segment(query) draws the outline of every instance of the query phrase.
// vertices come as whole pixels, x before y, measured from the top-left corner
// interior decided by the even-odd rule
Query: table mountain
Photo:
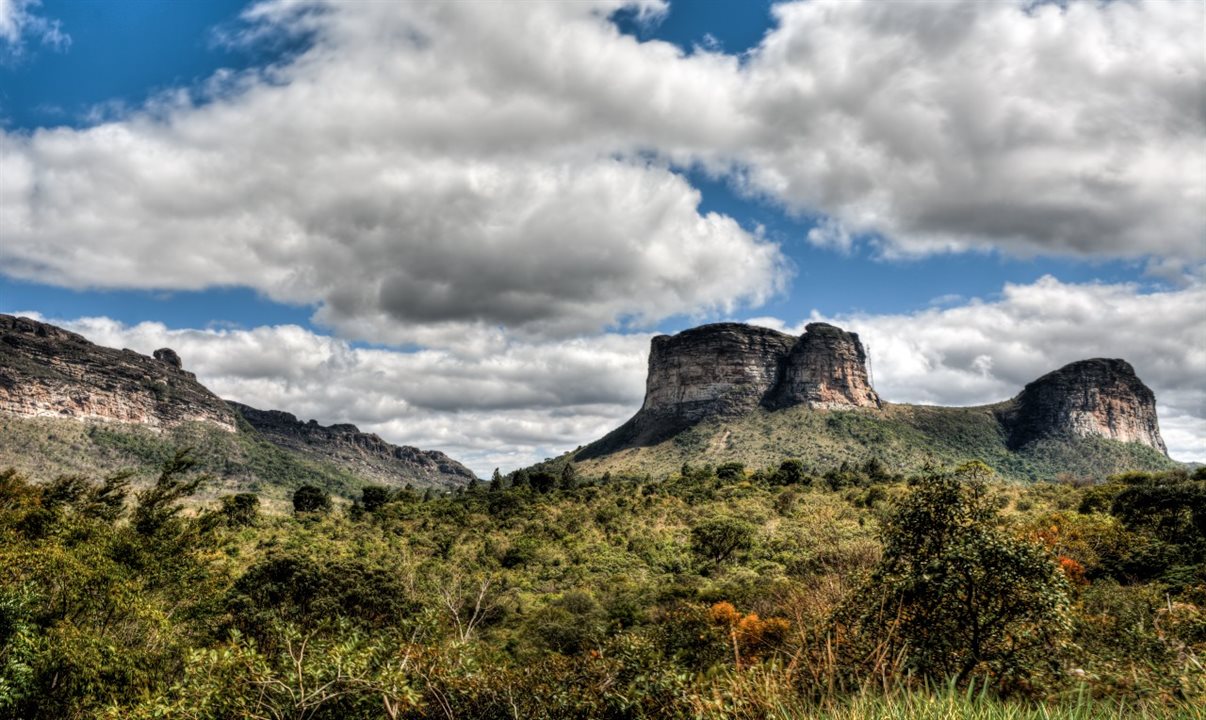
[[[967,408],[903,405],[883,401],[871,386],[866,369],[866,353],[857,335],[825,323],[810,323],[800,337],[744,324],[722,322],[652,339],[644,404],[634,417],[606,436],[555,462],[578,462],[586,472],[658,473],[675,470],[683,463],[742,461],[752,465],[772,464],[794,456],[821,468],[878,457],[904,470],[981,458],[1007,476],[1022,478],[1050,477],[1060,473],[1096,475],[1130,469],[1161,469],[1176,465],[1168,456],[1158,428],[1154,396],[1125,361],[1097,359],[1072,363],[1027,385],[1015,398],[991,405]]]

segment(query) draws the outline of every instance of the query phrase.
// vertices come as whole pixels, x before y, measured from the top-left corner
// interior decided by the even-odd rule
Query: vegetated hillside
[[[1006,403],[975,407],[940,407],[884,403],[881,409],[823,410],[800,405],[779,410],[756,408],[736,417],[713,417],[699,422],[654,445],[631,447],[600,455],[590,445],[552,461],[554,468],[573,461],[586,474],[649,472],[655,475],[671,472],[685,464],[740,462],[752,468],[773,465],[785,458],[797,458],[814,471],[844,463],[860,464],[874,457],[897,472],[915,472],[929,464],[940,466],[980,459],[1005,478],[1016,480],[1051,479],[1061,474],[1095,478],[1129,470],[1168,470],[1180,465],[1150,446],[1095,437],[1039,438],[1014,451],[997,416]]]
[[[768,474],[728,465],[644,478],[516,473],[459,493],[425,500],[417,492],[374,493],[374,502],[326,512],[264,516],[251,496],[224,498],[205,514],[174,516],[171,500],[191,475],[170,472],[122,514],[121,489],[76,481],[38,482],[0,471],[0,717],[26,720],[285,717],[354,720],[448,717],[650,720],[787,718],[1063,718],[1194,717],[1206,703],[1206,474],[1123,475],[1103,485],[997,483],[980,463],[903,479],[875,464],[809,476],[789,460]]]
[[[321,425],[315,421],[303,422],[291,414],[280,411],[263,411],[238,403],[229,403],[256,432],[274,445],[317,463],[334,465],[370,482],[397,488],[408,483],[416,487],[449,490],[465,486],[476,477],[471,470],[441,452],[390,444],[374,434],[362,432],[353,424]]]
[[[218,477],[206,492],[217,492],[219,487],[254,490],[281,500],[300,484],[313,484],[350,499],[365,484],[447,489],[463,486],[475,478],[471,470],[440,452],[394,445],[345,423],[325,427],[281,411],[263,411],[224,401],[201,384],[175,351],[163,347],[150,356],[96,345],[80,335],[32,319],[0,314],[0,462],[45,476],[65,472],[99,476],[127,469],[153,471],[180,446],[193,446],[204,470]]]
[[[0,468],[13,467],[34,477],[50,479],[63,474],[100,478],[125,470],[135,471],[134,482],[138,487],[150,482],[164,462],[179,449],[192,448],[199,470],[213,476],[212,481],[203,484],[196,498],[200,503],[231,492],[252,492],[262,495],[271,507],[286,511],[291,491],[304,484],[313,484],[341,497],[354,498],[370,480],[333,463],[316,461],[274,446],[239,419],[237,432],[226,432],[207,423],[185,423],[163,432],[138,425],[53,418],[25,418],[0,415]]]

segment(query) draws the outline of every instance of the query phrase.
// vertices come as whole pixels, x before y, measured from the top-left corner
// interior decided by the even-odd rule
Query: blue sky
[[[8,225],[0,227],[0,311],[31,311],[115,342],[240,343],[297,324],[312,348],[344,347],[361,363],[394,362],[390,350],[447,357],[485,374],[488,362],[516,363],[474,396],[425,398],[399,391],[373,409],[339,399],[305,400],[296,388],[318,379],[246,377],[218,363],[197,371],[225,395],[364,424],[395,440],[445,447],[482,463],[521,461],[586,441],[634,409],[648,332],[671,332],[709,320],[751,318],[790,330],[816,316],[853,326],[896,354],[877,360],[877,375],[896,373],[896,400],[966,404],[996,399],[1054,364],[1092,355],[1127,355],[1160,394],[1180,396],[1164,414],[1179,453],[1206,453],[1206,401],[1194,377],[1206,364],[1192,349],[1169,350],[1161,337],[1117,336],[1157,305],[1180,319],[1190,341],[1202,333],[1201,297],[1206,160],[1200,140],[1203,66],[1199,8],[1157,3],[890,5],[815,0],[779,5],[678,0],[657,11],[608,1],[508,11],[501,3],[463,3],[432,12],[424,5],[242,3],[229,0],[26,2],[6,5],[0,20],[0,198]],[[546,387],[532,378],[550,374],[547,357],[578,347],[604,348],[564,383],[599,388],[588,392]],[[977,365],[957,366],[953,346],[996,332]],[[491,430],[502,412],[523,438]]]

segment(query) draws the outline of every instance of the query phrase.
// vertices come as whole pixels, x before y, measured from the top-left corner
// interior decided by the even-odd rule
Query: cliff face
[[[588,461],[626,449],[655,446],[708,418],[739,418],[759,408],[775,411],[800,406],[818,410],[886,409],[868,379],[865,350],[857,335],[825,323],[810,323],[799,338],[772,330],[733,323],[700,326],[673,336],[657,336],[652,341],[645,401],[639,412],[622,426],[576,453],[577,460]],[[1033,381],[1015,398],[985,410],[1003,451],[1014,451],[1043,438],[1099,438],[1146,445],[1167,455],[1158,427],[1154,396],[1125,361],[1097,359],[1074,363]]]
[[[1001,420],[1007,431],[1009,447],[1016,449],[1038,439],[1057,437],[1101,437],[1120,441],[1141,443],[1168,454],[1158,428],[1154,394],[1136,375],[1131,365],[1124,360],[1099,358],[1071,363],[1028,384],[1001,414]]]
[[[655,444],[708,417],[741,415],[759,407],[781,408],[799,405],[825,409],[879,408],[880,400],[869,384],[865,367],[866,355],[857,335],[824,323],[811,323],[799,338],[773,330],[737,323],[720,323],[698,327],[670,336],[657,336],[652,340],[645,400],[640,411],[619,429],[583,450],[579,457],[594,457],[625,447]]]
[[[408,446],[396,446],[371,433],[363,433],[353,424],[320,425],[315,421],[303,422],[290,413],[273,410],[260,410],[231,401],[231,406],[265,439],[277,446],[320,461],[333,462],[367,479],[386,485],[399,486],[412,482],[420,486],[460,487],[476,477],[471,470],[439,451],[426,451]]]
[[[672,336],[658,336],[652,339],[646,394],[641,413],[667,415],[692,422],[714,414],[732,414],[753,409],[768,395],[777,382],[781,366],[796,338],[773,330],[732,323],[701,326]]]
[[[236,417],[223,401],[197,382],[193,374],[183,370],[179,356],[170,349],[157,350],[153,359],[130,350],[118,350],[95,345],[79,335],[28,318],[0,315],[0,412],[19,416],[64,417],[139,424],[155,428],[170,428],[185,422],[206,422],[232,433],[236,428]]]
[[[804,404],[814,408],[833,409],[847,409],[853,407],[881,407],[880,399],[869,383],[866,367],[866,355],[858,335],[825,323],[812,323],[807,325],[805,334],[800,337],[783,363],[781,376],[768,403],[777,407],[783,407]]]

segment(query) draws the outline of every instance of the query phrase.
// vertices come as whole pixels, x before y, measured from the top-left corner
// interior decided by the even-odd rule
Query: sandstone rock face
[[[645,400],[639,413],[622,426],[578,455],[584,459],[612,452],[618,448],[656,443],[707,417],[740,415],[761,406],[779,408],[802,404],[821,409],[879,408],[881,402],[867,380],[865,351],[857,335],[824,323],[811,323],[800,338],[769,329],[736,323],[718,323],[687,330],[672,336],[656,336],[652,342]]]
[[[869,383],[866,366],[866,354],[857,334],[848,332],[827,323],[811,323],[806,326],[806,331],[795,344],[783,365],[783,370],[770,403],[778,407],[806,404],[813,408],[846,409],[853,407],[881,407],[880,399]]]
[[[322,461],[333,462],[360,476],[385,485],[402,486],[409,482],[425,486],[433,485],[451,488],[463,486],[476,477],[471,470],[439,451],[426,451],[408,446],[396,446],[371,433],[363,433],[353,424],[320,425],[314,419],[304,423],[290,413],[273,410],[260,410],[230,401],[231,406],[264,438],[279,447]]]
[[[724,323],[702,326],[670,336],[658,336],[652,339],[646,394],[642,412],[654,414],[668,414],[694,421],[713,414],[733,414],[757,407],[776,385],[782,364],[795,342],[795,338],[773,330],[734,323]]]
[[[1016,449],[1038,439],[1053,437],[1099,437],[1126,442],[1138,442],[1168,454],[1158,428],[1154,394],[1136,375],[1131,365],[1124,360],[1098,358],[1071,363],[1028,384],[1001,415],[1001,420],[1007,431],[1009,447]]]
[[[28,318],[0,315],[0,413],[22,416],[65,417],[139,424],[162,429],[193,421],[209,423],[232,433],[236,428],[236,416],[222,400],[196,382],[194,374],[182,370],[179,356],[165,348],[151,358],[129,350],[118,350],[95,345],[79,335]]]

